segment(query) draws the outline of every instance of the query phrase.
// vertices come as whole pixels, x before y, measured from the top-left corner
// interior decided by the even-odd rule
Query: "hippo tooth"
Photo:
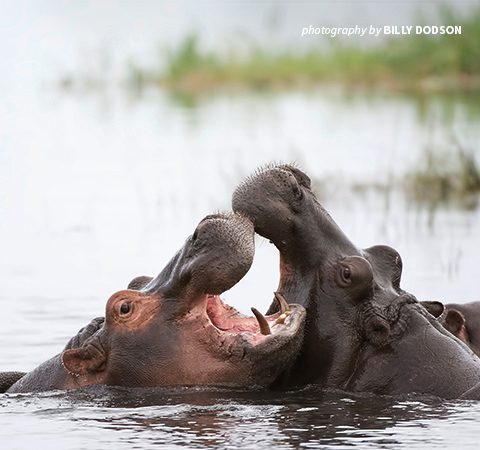
[[[274,295],[278,302],[280,307],[280,313],[282,314],[289,310],[289,308],[288,304],[285,299],[280,293],[276,292],[274,292]]]
[[[256,308],[252,307],[251,310],[252,312],[255,316],[259,324],[260,330],[260,332],[264,335],[268,335],[272,334],[270,328],[266,319]]]
[[[285,311],[284,313],[279,316],[272,326],[274,326],[278,324],[282,324],[284,323],[286,319],[291,313],[290,311]]]

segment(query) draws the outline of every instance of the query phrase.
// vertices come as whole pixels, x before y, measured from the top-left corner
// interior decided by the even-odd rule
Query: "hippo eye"
[[[121,306],[120,310],[121,314],[126,314],[131,311],[130,310],[131,308],[130,303],[123,303]]]
[[[351,281],[351,271],[349,267],[344,266],[343,268],[342,266],[341,276],[342,274],[342,279],[347,283]]]

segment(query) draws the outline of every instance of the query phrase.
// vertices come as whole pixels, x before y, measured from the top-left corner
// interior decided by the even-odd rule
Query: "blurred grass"
[[[466,149],[455,143],[456,148],[449,151],[441,152],[436,149],[426,149],[424,161],[417,170],[406,176],[404,183],[404,187],[411,198],[420,204],[426,204],[434,207],[443,204],[456,204],[464,209],[476,209],[480,192],[480,171],[473,152]]]
[[[379,84],[396,89],[418,89],[432,91],[459,90],[480,90],[480,7],[464,18],[459,17],[451,8],[444,7],[438,12],[443,25],[460,25],[463,32],[459,35],[439,35],[413,34],[390,38],[373,47],[365,48],[345,43],[338,39],[331,39],[328,48],[314,48],[301,52],[293,50],[268,51],[252,43],[245,53],[231,48],[225,55],[201,50],[199,38],[195,35],[187,36],[177,48],[160,54],[159,68],[142,69],[129,62],[129,80],[138,89],[147,84],[156,84],[178,91],[196,93],[224,86],[238,86],[257,89],[267,89],[277,87],[302,87],[324,82],[332,82],[366,86]],[[423,24],[421,18],[416,23]]]

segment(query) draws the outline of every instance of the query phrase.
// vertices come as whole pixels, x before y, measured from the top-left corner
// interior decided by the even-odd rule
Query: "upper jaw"
[[[256,232],[272,242],[281,253],[284,260],[296,266],[316,266],[333,253],[345,256],[359,254],[359,250],[348,238],[319,202],[311,189],[310,180],[308,176],[295,167],[286,165],[275,165],[262,169],[239,185],[232,197],[232,207],[234,211],[247,217],[253,222]]]
[[[141,287],[142,291],[150,295],[159,294],[164,298],[177,299],[183,299],[176,304],[180,315],[194,306],[196,301],[205,293],[214,294],[219,294],[229,289],[239,282],[248,271],[253,261],[254,251],[254,230],[253,225],[248,219],[235,213],[228,214],[216,214],[205,217],[197,226],[193,234],[188,238],[183,246],[174,256],[157,277]]]

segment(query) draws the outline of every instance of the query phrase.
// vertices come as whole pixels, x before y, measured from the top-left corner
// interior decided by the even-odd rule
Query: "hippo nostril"
[[[121,314],[128,314],[126,313],[130,312],[131,307],[129,303],[123,303],[120,309]]]
[[[191,238],[192,242],[196,241],[196,240],[198,236],[198,227],[197,227],[194,232]]]
[[[289,178],[288,176],[291,186],[291,187],[296,198],[297,197],[299,200],[302,196],[302,191],[299,185],[297,180],[294,175],[289,173]]]

